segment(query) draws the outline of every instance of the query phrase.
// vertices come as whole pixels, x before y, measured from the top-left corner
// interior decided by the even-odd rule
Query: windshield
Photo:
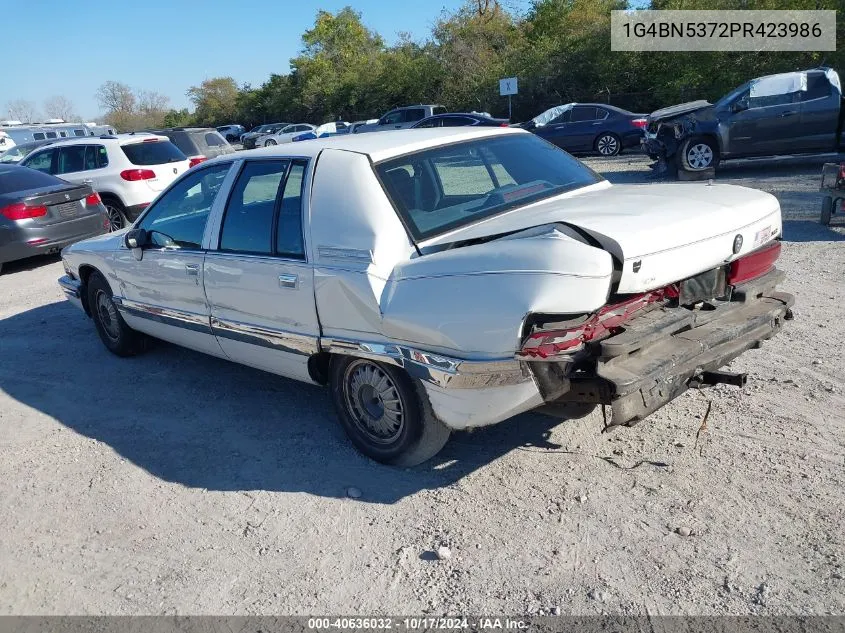
[[[537,127],[541,127],[553,120],[572,107],[574,105],[570,103],[571,104],[562,105],[553,107],[545,111],[531,120]]]
[[[416,240],[427,239],[459,227],[471,224],[511,209],[601,181],[601,177],[569,154],[532,134],[512,134],[492,137],[442,146],[378,163],[375,169],[391,201]]]
[[[749,88],[751,82],[747,82],[734,89],[718,100],[715,105],[718,107],[721,106],[726,106],[733,102],[737,98],[744,92],[748,92]]]

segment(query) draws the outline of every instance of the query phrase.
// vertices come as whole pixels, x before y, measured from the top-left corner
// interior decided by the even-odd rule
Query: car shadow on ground
[[[362,490],[362,501],[392,503],[421,490],[446,487],[510,451],[522,447],[559,448],[548,441],[552,428],[562,421],[547,416],[526,414],[499,425],[469,433],[458,433],[434,460],[411,469],[392,468],[375,463],[355,452],[336,420],[327,390],[272,375],[160,342],[140,356],[123,360],[110,354],[98,339],[91,321],[68,303],[58,301],[0,320],[0,389],[15,400],[50,417],[78,433],[104,443],[126,459],[160,479],[190,487],[219,491],[259,490],[298,492],[340,498],[351,485]]]
[[[832,242],[845,241],[845,221],[839,220],[838,226],[832,223],[830,227],[822,225],[816,220],[811,220],[783,220],[783,240],[789,242],[822,242],[827,241]],[[833,229],[839,228],[841,232]]]
[[[2,265],[2,273],[3,275],[32,270],[61,261],[61,256],[58,254],[51,254],[49,255],[40,255],[10,262],[7,262]]]

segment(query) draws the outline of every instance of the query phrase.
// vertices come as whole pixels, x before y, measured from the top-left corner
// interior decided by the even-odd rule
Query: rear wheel
[[[273,146],[277,145],[276,141],[272,139],[268,139],[265,143],[265,147]]]
[[[619,154],[621,150],[621,143],[619,137],[611,133],[603,133],[596,139],[595,144],[596,151],[603,156],[614,156]]]
[[[820,219],[820,223],[823,225],[828,226],[830,223],[833,210],[833,199],[831,196],[827,196],[823,199]]]
[[[701,171],[716,166],[719,160],[719,150],[714,140],[706,137],[692,137],[684,142],[679,153],[680,167],[688,171]]]
[[[97,272],[93,272],[87,280],[88,305],[97,331],[105,346],[113,353],[119,356],[132,356],[143,350],[145,340],[143,335],[130,328],[119,313],[114,303],[111,289],[103,276]]]
[[[103,197],[102,201],[106,209],[108,216],[108,231],[112,232],[120,230],[126,227],[128,223],[124,206],[117,200],[109,196]]]
[[[391,465],[410,466],[420,464],[437,454],[449,439],[450,430],[435,417],[422,385],[408,376],[403,370],[371,360],[352,357],[335,357],[332,362],[330,380],[333,401],[344,430],[358,450],[374,460]]]

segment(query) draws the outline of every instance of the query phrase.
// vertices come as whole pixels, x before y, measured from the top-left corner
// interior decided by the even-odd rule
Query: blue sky
[[[33,37],[19,39],[20,48],[12,49],[7,42],[5,62],[0,65],[0,118],[5,118],[7,102],[17,99],[32,100],[40,111],[45,100],[54,95],[62,95],[72,101],[78,114],[90,121],[100,113],[94,95],[98,87],[107,80],[117,80],[138,89],[155,90],[169,97],[174,108],[189,107],[184,91],[206,78],[230,75],[239,83],[261,84],[271,74],[289,71],[289,59],[299,53],[302,33],[313,24],[318,9],[335,11],[349,4],[362,13],[363,22],[392,43],[399,32],[409,32],[416,38],[425,38],[442,11],[460,7],[462,0],[416,0],[397,2],[393,0],[160,0],[121,1],[103,0],[3,0],[3,24]]]

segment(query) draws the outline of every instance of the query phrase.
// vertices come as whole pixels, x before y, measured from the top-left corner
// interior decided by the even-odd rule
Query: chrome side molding
[[[479,361],[456,359],[394,344],[365,342],[334,338],[320,338],[320,345],[323,351],[372,359],[402,367],[412,376],[444,388],[467,389],[514,385],[532,381],[533,378],[526,364],[512,358],[499,360]]]
[[[280,330],[271,329],[220,318],[212,316],[210,320],[211,331],[215,336],[296,354],[309,356],[317,353],[319,349],[318,338]]]

